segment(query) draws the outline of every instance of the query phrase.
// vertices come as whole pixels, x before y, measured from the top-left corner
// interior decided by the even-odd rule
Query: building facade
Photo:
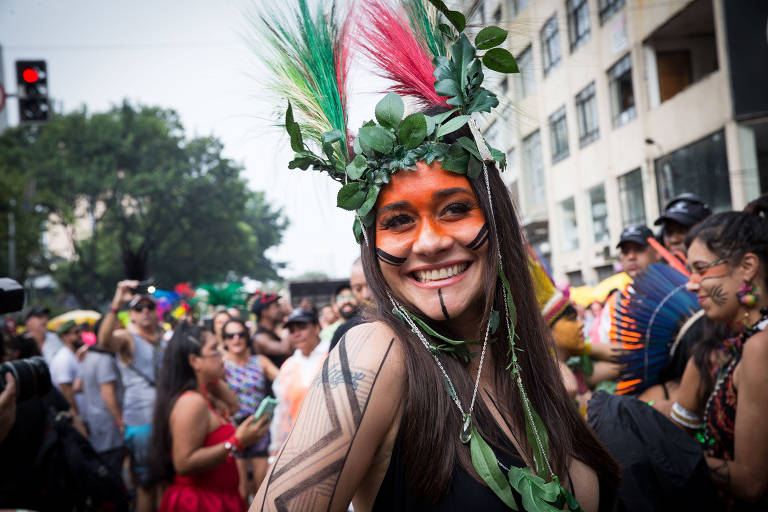
[[[463,3],[472,23],[500,25],[509,30],[507,48],[516,56],[520,74],[494,78],[502,105],[494,116],[486,118],[485,135],[494,147],[507,152],[509,166],[504,174],[532,247],[548,261],[557,280],[567,278],[572,285],[593,284],[616,272],[616,245],[621,229],[636,222],[652,226],[668,199],[684,191],[701,195],[716,211],[739,209],[768,189],[768,1],[690,0],[477,0]]]

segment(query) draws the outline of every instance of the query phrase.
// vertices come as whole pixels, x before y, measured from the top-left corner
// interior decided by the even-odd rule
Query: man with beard
[[[80,364],[76,356],[76,352],[83,344],[80,328],[72,319],[61,325],[57,330],[63,346],[51,360],[50,368],[51,380],[70,404],[75,413],[80,414],[81,412],[75,399],[76,390],[80,387]]]
[[[353,327],[366,322],[361,313],[365,306],[370,304],[371,295],[364,275],[360,258],[353,263],[350,275],[350,286],[343,286],[338,289],[336,295],[336,300],[340,316],[344,319],[344,323],[339,326],[334,333],[330,343],[329,352],[333,349],[347,331]]]

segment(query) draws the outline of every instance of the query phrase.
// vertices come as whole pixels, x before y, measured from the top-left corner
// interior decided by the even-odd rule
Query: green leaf
[[[523,509],[529,512],[558,512],[562,509],[555,505],[560,495],[560,487],[558,482],[554,480],[547,483],[542,479],[533,473],[529,467],[524,468],[512,467],[509,472],[509,483],[521,495],[522,501]]]
[[[537,473],[541,478],[549,477],[549,470],[546,463],[546,459],[548,452],[548,438],[547,431],[541,419],[526,396],[526,400],[529,407],[525,407],[526,419],[526,436],[533,453]],[[542,447],[540,449],[534,430],[534,426]]]
[[[378,185],[373,185],[368,188],[363,204],[357,209],[357,214],[361,217],[366,217],[372,210],[375,204],[381,187]]]
[[[361,189],[360,183],[356,182],[348,183],[342,186],[337,195],[337,206],[347,210],[355,210],[362,205],[366,198],[366,191]]]
[[[359,217],[355,215],[355,219],[353,223],[353,233],[355,237],[356,242],[359,244],[363,243],[362,242],[362,228]]]
[[[441,125],[436,134],[438,138],[453,132],[459,129],[465,125],[469,120],[471,116],[465,115],[461,115],[453,118]]]
[[[457,110],[454,108],[440,114],[434,115],[435,116],[430,116],[430,119],[437,125],[441,124]]]
[[[375,126],[365,126],[361,128],[358,134],[358,138],[365,154],[367,148],[369,148],[377,152],[386,154],[392,151],[395,139],[394,134],[382,126],[373,125]]]
[[[475,45],[478,50],[485,50],[496,47],[506,40],[508,33],[507,31],[495,26],[489,26],[482,29],[475,38]]]
[[[375,108],[375,116],[380,125],[395,130],[401,122],[404,112],[404,105],[400,96],[395,93],[390,92],[383,97],[378,103]]]
[[[452,28],[448,25],[444,23],[439,23],[438,28],[443,35],[451,39],[452,41],[456,37],[455,33]]]
[[[466,20],[463,14],[457,11],[453,11],[448,8],[442,0],[429,0],[431,4],[449,20],[458,32],[462,32],[466,26]]]
[[[501,151],[491,147],[490,150],[493,158],[498,164],[499,170],[503,171],[505,168],[507,163],[506,160],[506,154]]]
[[[460,174],[466,174],[470,155],[458,142],[453,144],[452,144],[446,153],[442,163],[442,168],[446,170]]]
[[[436,93],[442,96],[449,97],[455,97],[460,95],[461,91],[456,81],[450,78],[446,79],[438,80],[434,85]]]
[[[467,172],[467,176],[474,179],[479,177],[483,170],[483,166],[481,161],[473,156],[470,156],[468,161]]]
[[[461,90],[464,91],[469,84],[468,77],[472,62],[475,58],[475,49],[469,41],[465,34],[461,34],[459,38],[451,47],[452,64],[454,68],[455,77]],[[467,98],[464,98],[464,93],[462,93],[463,103],[467,103]]]
[[[497,96],[493,93],[484,88],[480,88],[470,102],[466,110],[467,113],[478,112],[490,112],[492,108],[495,108],[499,103]]]
[[[420,327],[430,335],[452,345],[456,346],[460,346],[465,344],[480,343],[476,340],[454,340],[442,335],[436,331],[430,326],[425,322],[416,316],[412,314],[406,309],[404,309],[407,315]]]
[[[336,129],[323,133],[322,138],[322,144],[331,144],[336,142],[342,139],[344,135],[342,131]]]
[[[508,50],[501,48],[493,48],[485,53],[482,59],[483,64],[490,69],[502,73],[515,73],[519,72],[516,60]]]
[[[346,170],[347,176],[352,180],[359,180],[363,173],[367,168],[367,159],[362,155],[357,155],[350,164],[347,165]]]
[[[500,316],[498,310],[492,310],[490,316],[489,321],[490,326],[489,328],[491,336],[497,331],[499,324]]]
[[[433,117],[429,116],[425,116],[426,126],[426,135],[427,137],[431,136],[434,132],[436,125]]]
[[[459,144],[473,156],[478,160],[482,160],[482,158],[477,147],[476,143],[471,139],[465,136],[459,138],[456,142]]]
[[[422,113],[415,113],[406,117],[403,121],[399,129],[397,135],[400,143],[408,149],[412,149],[417,147],[423,142],[427,135],[427,123],[426,116]]]
[[[290,138],[290,144],[293,151],[298,152],[303,151],[304,149],[303,141],[299,124],[294,121],[291,103],[289,101],[286,113],[285,126]]]
[[[470,444],[470,450],[472,463],[479,476],[487,483],[489,487],[507,506],[516,511],[519,510],[514,498],[510,484],[507,480],[499,467],[497,458],[491,447],[485,442],[477,431],[472,425],[472,434]]]

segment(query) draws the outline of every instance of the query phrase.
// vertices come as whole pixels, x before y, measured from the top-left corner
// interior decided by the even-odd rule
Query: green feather
[[[407,14],[413,32],[419,35],[419,39],[426,45],[426,49],[433,58],[439,56],[446,56],[447,52],[442,33],[438,27],[439,23],[438,13],[431,5],[427,8],[427,3],[423,0],[400,0]]]

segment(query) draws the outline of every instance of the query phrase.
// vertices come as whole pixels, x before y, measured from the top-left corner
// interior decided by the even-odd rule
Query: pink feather
[[[395,83],[387,89],[403,96],[413,97],[426,107],[439,105],[447,107],[446,98],[437,94],[434,89],[434,66],[426,49],[426,44],[417,40],[404,15],[396,12],[384,2],[373,0],[365,0],[365,8],[370,26],[362,24],[358,43],[379,67],[377,74]]]

